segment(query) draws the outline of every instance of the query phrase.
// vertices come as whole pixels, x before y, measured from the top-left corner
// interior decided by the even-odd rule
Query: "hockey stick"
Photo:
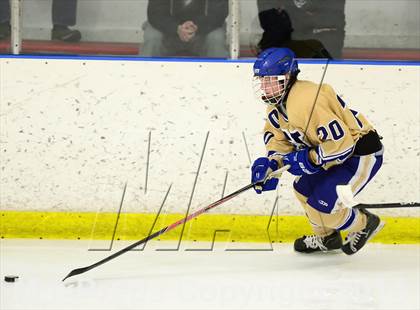
[[[380,208],[411,208],[420,207],[420,203],[418,202],[410,202],[408,203],[385,203],[369,204],[365,204],[361,203],[354,206],[353,208],[362,209],[375,208],[379,209]]]
[[[139,245],[144,243],[167,232],[188,221],[229,200],[248,190],[256,185],[258,183],[252,183],[230,194],[197,211],[174,223],[169,225],[162,229],[148,236],[141,240],[134,243],[111,255],[89,266],[72,270],[62,281],[63,281],[70,277],[84,273],[109,261],[133,249]],[[275,177],[281,177],[279,176],[290,167],[287,165],[271,173],[264,179],[263,183],[269,179]]]
[[[368,204],[360,203],[355,200],[351,187],[348,183],[347,185],[337,185],[336,190],[338,198],[344,205],[350,208],[362,209],[375,208],[411,208],[420,207],[420,203],[416,202],[402,203],[380,203]]]

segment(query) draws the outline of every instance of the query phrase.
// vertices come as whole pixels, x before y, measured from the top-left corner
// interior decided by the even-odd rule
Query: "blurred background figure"
[[[294,28],[293,35],[293,39],[300,40],[314,39],[320,41],[333,58],[341,58],[342,50],[344,45],[345,31],[345,0],[281,0],[283,7],[289,14]]]
[[[80,31],[70,29],[69,26],[74,26],[76,23],[77,0],[52,0],[52,19],[53,27],[51,33],[51,40],[58,40],[68,42],[77,42],[81,40],[81,35]],[[8,38],[10,35],[10,5],[9,0],[0,0],[0,40]]]
[[[143,25],[144,35],[144,43],[140,51],[141,56],[190,56],[213,57],[220,57],[224,58],[229,56],[228,50],[226,44],[226,30],[225,21],[228,14],[228,0],[149,0],[147,12],[148,21]]]
[[[261,27],[264,31],[261,39],[257,45],[257,53],[271,47],[287,47],[293,50],[298,58],[340,58],[344,42],[345,31],[344,0],[257,0],[258,11],[259,11],[258,17]]]
[[[257,0],[258,14],[258,19],[261,27],[264,31],[260,40],[257,45],[258,50],[257,54],[266,49],[272,47],[284,47],[292,38],[293,28],[289,14],[281,8],[279,1],[267,0]]]

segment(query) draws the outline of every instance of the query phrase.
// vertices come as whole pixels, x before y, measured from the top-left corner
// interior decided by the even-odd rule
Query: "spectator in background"
[[[53,27],[51,33],[51,40],[58,40],[68,42],[77,42],[81,40],[81,35],[80,31],[70,29],[69,26],[75,26],[76,20],[77,0],[52,0],[52,19]],[[10,7],[9,0],[0,0],[0,40],[4,39],[10,36]]]
[[[143,26],[144,32],[144,43],[140,51],[141,56],[190,56],[213,57],[228,57],[229,55],[226,45],[226,32],[225,21],[228,14],[228,0],[149,0],[147,12],[148,20]]]
[[[344,28],[345,24],[344,17],[344,0],[257,0],[260,24],[264,31],[263,36],[258,44],[258,48],[257,52],[272,47],[286,47],[292,49],[299,58],[340,58],[344,42]]]
[[[320,41],[334,58],[341,58],[345,35],[345,0],[280,0],[282,6],[289,14],[294,27],[293,38],[299,40],[314,39]]]
[[[261,39],[258,44],[259,51],[256,51],[258,55],[261,51],[271,47],[282,47],[284,44],[292,39],[292,35],[293,29],[292,25],[291,20],[288,13],[280,7],[278,1],[266,0],[257,0],[258,14],[258,19],[261,27],[264,31]]]

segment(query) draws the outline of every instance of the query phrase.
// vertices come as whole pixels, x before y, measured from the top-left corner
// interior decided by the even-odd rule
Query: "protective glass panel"
[[[187,57],[229,57],[229,46],[231,37],[228,0],[88,0],[32,0],[22,2],[22,54],[33,53],[92,55]],[[250,1],[238,0],[240,7],[239,25],[240,57],[255,57],[261,49],[276,46],[289,46],[300,58],[373,59],[420,60],[420,1],[404,0],[391,0],[387,1],[371,0],[260,0]],[[0,0],[0,53],[10,53],[10,0]]]
[[[143,0],[91,0],[87,1],[69,0],[33,0],[21,2],[22,8],[22,29],[23,47],[21,53],[75,54],[80,55],[108,55],[172,57],[228,57],[227,25],[226,21],[229,9],[228,0],[155,0],[151,1]],[[10,23],[10,9],[9,0],[0,0],[0,21],[8,27]],[[2,24],[0,28],[1,52],[7,52],[5,31]]]
[[[260,51],[269,47],[290,47],[300,58],[367,59],[395,59],[420,60],[420,2],[409,0],[388,1],[370,0],[363,1],[351,0],[258,0],[254,1],[241,1],[241,57],[254,56]]]

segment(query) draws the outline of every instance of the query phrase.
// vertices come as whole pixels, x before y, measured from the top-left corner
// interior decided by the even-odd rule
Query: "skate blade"
[[[324,251],[322,251],[318,254],[329,255],[334,255],[341,254],[343,253],[341,249],[341,248],[337,249]]]
[[[293,251],[299,255],[309,255],[313,256],[322,255],[334,255],[341,254],[343,253],[341,249],[341,248],[332,250],[321,251],[323,250],[319,251],[309,252],[305,252]]]

